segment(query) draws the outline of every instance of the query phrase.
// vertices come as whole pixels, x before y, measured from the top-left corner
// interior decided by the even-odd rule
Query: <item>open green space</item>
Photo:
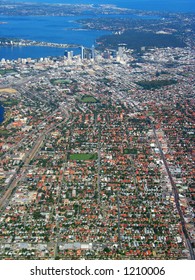
[[[51,79],[50,82],[54,85],[58,85],[59,84],[63,85],[64,83],[64,85],[72,83],[70,82],[72,81],[65,79]]]
[[[6,100],[1,102],[2,105],[6,107],[11,107],[17,105],[19,102],[19,100],[15,99],[8,99]]]
[[[71,154],[69,157],[70,160],[80,160],[78,161],[87,160],[96,160],[97,158],[97,154],[88,154],[82,153],[80,154]]]
[[[169,80],[162,80],[146,81],[141,81],[136,83],[145,89],[145,90],[158,89],[162,87],[167,86],[174,84],[178,83],[177,82],[176,80],[171,79]]]
[[[119,35],[120,34],[105,35],[100,37],[97,41],[99,44],[98,48],[101,49],[111,48],[112,49],[117,49],[119,44],[122,42],[127,45],[125,46],[129,49],[141,50],[139,49],[144,46],[147,48],[151,48],[155,47],[159,48],[176,47],[185,47],[186,43],[181,39],[183,38],[179,38],[178,34],[157,34],[153,32],[147,32],[143,31],[131,30],[132,23],[129,23],[127,28],[129,29],[123,32],[123,33]],[[123,25],[124,27],[124,23],[120,23],[121,27]],[[109,25],[113,24],[110,21]],[[147,28],[149,28],[148,25]]]
[[[3,136],[8,136],[9,135],[9,131],[8,130],[4,130],[0,129],[0,135]]]
[[[0,75],[3,75],[11,73],[17,73],[17,71],[13,69],[0,69]]]
[[[137,154],[137,149],[133,148],[134,149],[124,149],[124,154]]]
[[[84,103],[94,103],[98,102],[98,100],[92,96],[88,95],[85,95],[81,97],[80,101]]]

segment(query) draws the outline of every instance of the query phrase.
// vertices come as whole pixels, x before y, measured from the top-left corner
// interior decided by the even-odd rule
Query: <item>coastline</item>
[[[60,43],[44,42],[37,41],[33,40],[15,39],[2,38],[3,40],[4,41],[0,41],[0,46],[18,47],[21,46],[25,47],[28,46],[47,47],[60,48],[77,48],[80,46],[76,44],[64,44]]]

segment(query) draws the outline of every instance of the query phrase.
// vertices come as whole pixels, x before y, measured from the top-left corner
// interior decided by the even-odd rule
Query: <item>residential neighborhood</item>
[[[194,93],[194,69],[195,54],[192,48],[148,48],[140,53],[139,57],[124,47],[120,47],[115,57],[108,51],[97,54],[95,58],[81,58],[79,55],[55,58],[7,60],[0,60],[1,102],[5,109],[5,120],[1,123],[0,154],[1,158],[0,175],[0,259],[36,259],[40,260],[57,259],[110,259],[121,260],[128,259],[165,260],[191,259],[194,255],[195,234],[194,219],[194,196],[195,192],[194,169],[195,152],[194,147],[194,116],[195,112]]]

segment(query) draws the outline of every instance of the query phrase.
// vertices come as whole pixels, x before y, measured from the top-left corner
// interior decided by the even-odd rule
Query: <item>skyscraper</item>
[[[93,44],[92,46],[92,50],[91,48],[92,54],[92,59],[95,59],[95,48]]]
[[[85,49],[82,45],[81,48],[81,60],[85,59],[84,58],[84,51]]]

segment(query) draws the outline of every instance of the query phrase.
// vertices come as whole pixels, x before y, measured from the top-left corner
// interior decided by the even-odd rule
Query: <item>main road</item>
[[[170,171],[164,154],[161,147],[159,140],[157,136],[155,127],[152,121],[151,121],[149,117],[148,120],[152,127],[156,142],[162,159],[168,175],[170,181],[172,186],[175,201],[177,210],[179,214],[182,227],[182,229],[186,242],[187,247],[189,251],[191,259],[194,260],[195,260],[195,254],[191,243],[189,234],[186,228],[186,225],[181,208],[179,200],[179,197],[176,185],[172,177],[172,175]]]

